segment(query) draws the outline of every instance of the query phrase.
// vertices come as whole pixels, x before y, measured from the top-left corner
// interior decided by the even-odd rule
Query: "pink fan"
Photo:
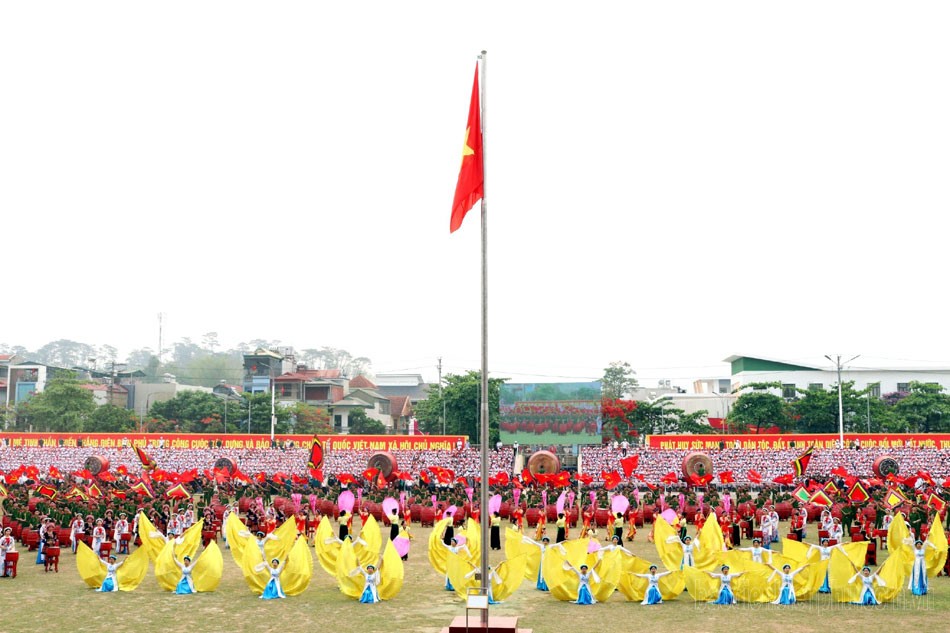
[[[312,512],[316,513],[317,499],[316,495],[312,494],[310,494],[308,500],[309,498],[309,506]]]
[[[450,505],[445,511],[443,515],[443,516],[447,517],[450,516],[454,516],[457,510],[457,506],[453,505]]]
[[[564,512],[564,508],[566,496],[566,492],[562,492],[558,497],[556,503],[556,510],[559,515]]]
[[[697,498],[699,509],[702,513],[703,510],[703,506],[704,494],[703,492],[697,492]]]
[[[567,497],[566,502],[567,507],[573,507],[576,496],[576,494],[572,491],[567,493]]]
[[[685,493],[679,493],[678,498],[678,508],[680,512],[685,511],[686,506]]]
[[[473,495],[474,489],[471,487],[467,487],[464,489],[470,504],[473,500]]]
[[[500,511],[502,500],[501,494],[496,494],[489,498],[489,502],[488,506],[489,510],[489,514],[493,516],[496,512]]]
[[[465,545],[467,541],[467,537],[463,534],[456,534],[454,537],[456,541],[457,546],[461,547],[461,546]]]
[[[667,508],[662,512],[660,516],[665,520],[672,525],[675,520],[677,519],[677,515],[675,511],[671,508]]]
[[[302,494],[298,493],[293,493],[291,496],[295,513],[298,513],[300,510],[302,498]]]
[[[382,502],[382,506],[384,515],[388,517],[392,517],[394,513],[398,513],[398,502],[394,498],[390,497],[386,497]]]
[[[725,494],[722,499],[723,509],[727,512],[731,512],[731,497],[729,494]]]
[[[590,539],[588,546],[588,553],[592,553],[596,552],[600,550],[600,545],[596,539]]]
[[[595,509],[597,505],[597,495],[595,491],[591,490],[589,493],[591,505]]]
[[[634,488],[633,491],[636,504],[639,507],[641,504],[640,496],[640,492],[638,488]]]
[[[401,508],[405,508],[406,506],[407,492],[403,491],[401,493],[400,491],[400,496],[399,503]]]
[[[363,488],[359,488],[357,491],[357,507],[361,508],[361,510],[363,506],[362,501]]]
[[[541,494],[542,498],[542,508],[546,513],[547,503],[547,490],[543,490]]]
[[[436,495],[432,495],[431,498],[432,506],[435,507],[436,507],[437,503],[437,499]]]
[[[339,496],[337,505],[340,510],[351,514],[355,503],[355,499],[353,493],[347,490],[342,492]]]
[[[628,498],[624,495],[614,495],[611,501],[611,509],[615,514],[620,513],[622,514],[626,512],[629,507],[629,502]]]
[[[410,548],[410,542],[409,538],[400,535],[392,541],[394,547],[400,557],[404,557],[408,555]]]
[[[512,492],[513,501],[513,505],[518,506],[519,504],[521,489],[517,488],[515,488]]]

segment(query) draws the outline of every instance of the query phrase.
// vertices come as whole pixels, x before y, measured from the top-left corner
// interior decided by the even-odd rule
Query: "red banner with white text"
[[[818,449],[832,449],[838,446],[839,434],[767,434],[765,435],[651,435],[646,438],[646,445],[651,448],[666,450],[683,450],[712,451],[720,448],[758,450],[804,449],[811,445]],[[950,434],[844,434],[844,448],[858,447],[865,449],[924,448],[925,449],[950,449]]]
[[[271,448],[272,443],[269,435],[229,434],[225,435],[205,434],[153,434],[133,433],[129,434],[75,433],[29,433],[5,432],[0,434],[0,439],[9,447],[83,447],[108,449],[139,448],[199,449],[204,448],[253,449]],[[465,437],[452,435],[319,435],[325,451],[344,450],[433,450],[448,451],[455,450],[465,445]],[[295,447],[310,449],[312,435],[276,435],[275,443],[286,446],[292,441]]]

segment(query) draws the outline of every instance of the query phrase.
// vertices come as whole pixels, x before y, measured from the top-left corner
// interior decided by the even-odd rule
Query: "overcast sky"
[[[943,2],[360,2],[6,2],[0,7],[0,245],[4,269],[0,342],[34,348],[59,337],[130,349],[158,346],[158,312],[166,314],[165,343],[214,331],[226,347],[254,338],[277,339],[298,349],[328,345],[372,358],[375,372],[412,370],[434,377],[437,356],[454,372],[479,364],[479,226],[476,212],[450,237],[448,227],[477,53],[487,48],[487,185],[490,203],[490,369],[514,379],[598,378],[610,360],[628,360],[649,386],[657,379],[729,375],[721,360],[734,352],[816,362],[826,353],[858,354],[870,366],[925,361],[950,366],[950,339],[945,335],[950,147],[950,4]]]

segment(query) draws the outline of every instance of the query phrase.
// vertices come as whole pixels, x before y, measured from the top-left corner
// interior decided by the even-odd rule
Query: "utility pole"
[[[442,358],[438,356],[438,372],[439,390],[440,400],[442,403],[442,415],[441,419],[442,425],[442,434],[445,435],[446,431],[446,404],[443,397],[442,370]]]
[[[838,398],[839,410],[839,444],[840,448],[844,448],[843,410],[842,384],[841,373],[843,364],[850,363],[861,355],[856,355],[844,363],[842,363],[840,354],[833,359],[830,355],[824,355],[828,360],[835,364],[837,372]]]

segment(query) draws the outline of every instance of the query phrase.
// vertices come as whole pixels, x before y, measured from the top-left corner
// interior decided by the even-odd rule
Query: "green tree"
[[[271,394],[267,392],[261,392],[250,394],[246,392],[243,394],[243,401],[239,403],[240,407],[242,417],[240,422],[236,419],[234,432],[243,432],[247,429],[248,411],[248,405],[250,406],[251,422],[251,433],[269,434],[271,429]],[[274,409],[276,421],[274,427],[275,433],[282,434],[289,432],[291,417],[294,412],[294,407],[287,407],[277,404]],[[230,429],[231,414],[229,409],[229,431]]]
[[[602,380],[602,397],[605,399],[614,400],[621,399],[629,395],[631,391],[637,387],[638,383],[635,377],[635,372],[628,362],[614,361],[604,370],[604,374]]]
[[[777,426],[782,430],[787,430],[791,425],[787,402],[779,396],[764,390],[754,389],[742,394],[735,401],[727,417],[729,425],[741,428],[754,428],[758,432],[763,427]]]
[[[381,422],[368,416],[365,410],[360,408],[350,411],[348,418],[349,428],[349,433],[355,435],[362,435],[385,434],[387,431],[385,425]]]
[[[910,393],[894,406],[895,414],[904,421],[908,431],[921,433],[942,432],[950,431],[950,395],[946,394],[942,386],[934,383],[924,383],[915,381],[910,383]]]
[[[328,412],[325,408],[308,405],[301,403],[297,403],[292,409],[291,418],[295,420],[293,427],[293,432],[297,434],[321,434],[332,433],[333,429],[330,417]]]
[[[82,387],[82,383],[69,372],[62,372],[56,374],[47,381],[43,391],[32,396],[24,409],[31,425],[37,430],[55,432],[82,432],[87,420],[96,408],[92,392]]]
[[[424,433],[437,434],[442,433],[443,400],[445,404],[446,433],[468,436],[470,442],[475,444],[479,443],[481,376],[480,371],[470,371],[460,375],[450,374],[445,376],[442,397],[440,397],[438,385],[430,386],[428,398],[416,405],[415,412]],[[500,387],[508,379],[500,378],[489,378],[489,433],[491,446],[498,441],[499,399]]]
[[[901,424],[894,407],[887,405],[881,398],[869,397],[870,387],[859,391],[854,389],[854,381],[842,382],[842,406],[844,413],[844,432],[868,432],[868,413],[870,409],[870,432],[894,432],[900,430]],[[839,415],[838,394],[837,385],[832,385],[828,388],[797,389],[797,399],[789,404],[790,414],[792,418],[795,432],[803,433],[836,433],[839,429],[838,419]]]
[[[154,402],[148,413],[153,417],[159,417],[175,424],[176,430],[183,432],[220,432],[224,428],[214,428],[213,423],[218,417],[223,418],[223,401],[211,393],[207,392],[189,390],[178,393],[175,397],[165,401]]]
[[[97,407],[92,413],[87,421],[83,430],[90,432],[117,433],[136,430],[139,422],[132,411],[109,404]]]
[[[662,398],[652,401],[637,401],[636,409],[626,414],[626,418],[631,424],[628,435],[641,437],[645,435],[679,433],[710,433],[714,430],[702,421],[709,413],[703,410],[688,414],[683,410],[675,407],[670,398]]]

